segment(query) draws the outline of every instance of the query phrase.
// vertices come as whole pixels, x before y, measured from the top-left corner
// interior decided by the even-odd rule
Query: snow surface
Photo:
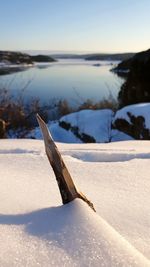
[[[98,213],[94,213],[82,200],[76,200],[67,205],[62,206],[60,196],[53,172],[50,167],[44,151],[44,146],[43,141],[33,140],[0,140],[0,181],[1,187],[0,200],[1,204],[0,211],[0,242],[1,246],[0,253],[0,266],[8,267],[37,266],[45,267],[50,266],[64,266],[68,267],[73,266],[102,266],[106,267],[127,266],[139,266],[143,267],[150,266],[150,163],[150,141],[130,141],[105,144],[64,144],[58,143],[59,148],[74,180],[78,188],[85,193],[87,197],[91,199]]]
[[[140,104],[136,104],[127,106],[117,111],[117,112],[114,118],[114,121],[118,119],[124,119],[128,121],[130,124],[131,122],[130,117],[129,117],[127,113],[128,113],[128,112],[137,117],[138,116],[143,116],[145,119],[145,127],[148,129],[150,129],[150,103],[142,103]]]

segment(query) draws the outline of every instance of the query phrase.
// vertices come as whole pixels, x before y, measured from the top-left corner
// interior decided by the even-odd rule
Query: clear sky
[[[116,52],[139,51],[150,48],[150,0],[0,0],[0,50],[46,50],[69,51],[76,51],[111,52]]]

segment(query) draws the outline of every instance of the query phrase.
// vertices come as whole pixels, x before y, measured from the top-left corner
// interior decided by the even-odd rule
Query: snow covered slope
[[[50,266],[103,266],[107,267],[126,266],[139,266],[143,267],[150,266],[150,171],[150,141],[133,141],[104,144],[58,144],[65,161],[78,187],[91,199],[95,206],[97,213],[95,213],[84,203],[80,200],[76,200],[68,205],[62,206],[58,189],[53,172],[48,163],[44,150],[44,146],[42,141],[32,140],[0,140],[0,201],[1,205],[0,210],[0,266],[4,267],[9,266],[39,266],[43,267]]]
[[[59,121],[55,122],[49,122],[48,126],[50,130],[54,140],[57,142],[74,143],[106,143],[111,141],[134,140],[131,136],[117,130],[111,130],[111,124],[114,114],[111,109],[104,109],[102,110],[82,110],[78,112],[75,112],[65,116],[61,117]],[[36,139],[41,139],[42,137],[39,127],[36,127],[29,135],[30,139],[32,137]]]

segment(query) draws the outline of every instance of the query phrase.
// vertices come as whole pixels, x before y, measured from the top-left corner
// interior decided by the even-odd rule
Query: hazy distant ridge
[[[110,54],[98,53],[94,54],[96,53],[90,54],[77,54],[69,53],[71,54],[66,53],[68,54],[63,53],[59,54],[60,53],[56,54],[52,54],[53,58],[58,59],[77,59],[94,60],[122,60],[120,61],[128,59],[134,56],[136,54],[134,53],[124,53]]]

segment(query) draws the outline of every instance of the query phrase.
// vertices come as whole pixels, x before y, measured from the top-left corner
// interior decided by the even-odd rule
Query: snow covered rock
[[[59,122],[59,126],[68,131],[74,134],[81,142],[86,143],[105,142],[109,142],[110,137],[111,133],[111,122],[113,114],[112,110],[107,109],[103,109],[105,110],[84,110],[67,115],[62,117]]]
[[[73,143],[104,143],[117,141],[132,140],[136,139],[139,140],[150,140],[150,103],[140,104],[127,106],[119,110],[114,114],[111,110],[107,109],[101,110],[84,110],[67,115],[62,117],[59,121],[55,122],[49,122],[48,125],[54,140],[58,142]],[[33,130],[29,136],[37,139],[41,139],[41,134],[38,126],[35,130]]]
[[[105,110],[84,110],[77,112],[72,113],[68,115],[61,117],[59,121],[50,123],[48,125],[49,128],[54,140],[58,142],[73,143],[98,143],[109,142],[111,137],[111,123],[113,115],[114,115],[113,111],[108,109],[103,109]],[[31,136],[37,139],[41,138],[41,134],[38,126],[29,136]]]
[[[139,104],[131,105],[127,106],[117,111],[115,116],[113,120],[112,126],[113,128],[125,133],[132,137],[136,139],[149,140],[150,138],[150,103],[141,103],[143,104]]]

